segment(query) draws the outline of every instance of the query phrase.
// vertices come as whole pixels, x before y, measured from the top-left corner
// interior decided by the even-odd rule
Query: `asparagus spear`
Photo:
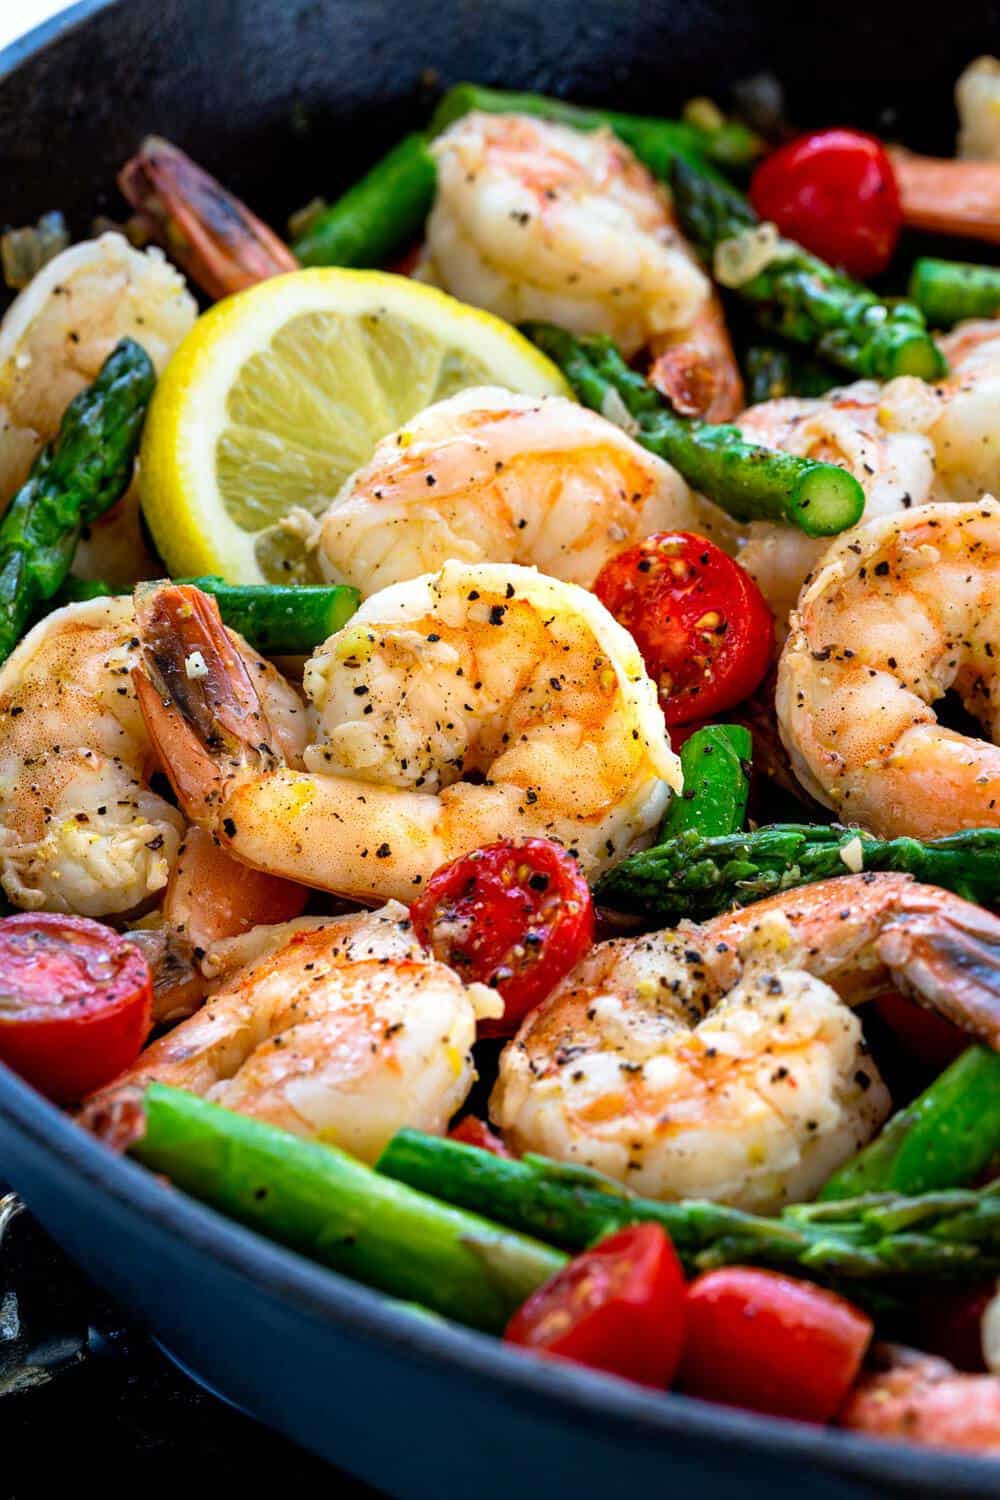
[[[842,382],[843,376],[831,366],[799,354],[795,351],[770,345],[758,344],[747,349],[742,360],[748,405],[789,396],[818,397]]]
[[[292,247],[296,257],[304,266],[381,266],[406,250],[419,238],[434,198],[436,186],[436,166],[423,135],[415,133],[405,138],[342,196],[313,219],[307,231],[295,240]]]
[[[439,102],[428,132],[435,136],[470,111],[527,114],[586,131],[610,127],[655,176],[668,179],[673,161],[678,157],[691,162],[703,171],[710,170],[709,161],[730,168],[747,167],[762,152],[763,142],[751,129],[736,121],[724,120],[718,126],[706,127],[693,122],[634,115],[613,110],[586,108],[534,93],[504,91],[464,82],[450,89]]]
[[[22,636],[37,605],[53,597],[67,576],[83,526],[103,514],[122,496],[129,483],[148,403],[155,383],[155,370],[145,350],[126,338],[113,349],[94,382],[71,401],[64,414],[57,437],[36,459],[29,477],[11,503],[0,524],[0,661],[6,658]]]
[[[924,257],[914,263],[909,286],[909,297],[920,309],[933,327],[948,327],[965,318],[993,318],[1000,312],[1000,268]]]
[[[528,1294],[562,1267],[566,1257],[547,1246],[390,1181],[335,1147],[305,1141],[277,1128],[220,1107],[187,1092],[153,1082],[143,1094],[144,1134],[129,1147],[132,1155],[156,1172],[167,1174],[175,1186],[270,1237],[326,1265],[391,1294],[482,1329],[499,1332]]]
[[[194,585],[217,599],[223,622],[265,655],[307,655],[347,622],[360,603],[360,594],[354,587],[335,585],[231,585],[219,577],[205,576],[177,581]],[[55,598],[58,604],[66,604],[123,592],[100,580],[85,580],[69,577]]]
[[[718,724],[701,727],[686,740],[680,751],[684,791],[672,799],[660,828],[657,842],[667,841],[690,831],[705,837],[730,834],[742,828],[749,790],[749,763],[752,751],[751,733],[741,725]]]
[[[905,373],[933,381],[945,372],[945,361],[927,330],[921,311],[905,300],[890,305],[791,241],[780,241],[772,259],[762,269],[733,289],[752,304],[762,326],[795,343],[810,345],[820,357],[860,376],[886,380]],[[674,160],[672,178],[675,206],[682,227],[704,259],[712,266],[718,246],[757,227],[761,222],[746,198],[734,189],[718,182],[680,158]]]
[[[876,1138],[830,1177],[819,1195],[822,1201],[850,1198],[873,1192],[893,1192],[911,1195],[964,1186],[974,1181],[1000,1152],[1000,1054],[978,1044],[965,1050],[925,1091],[891,1119]]]
[[[611,340],[601,335],[579,338],[550,324],[530,323],[523,331],[561,368],[583,404],[608,414],[615,403],[626,410],[637,442],[670,462],[691,485],[737,518],[787,521],[813,536],[833,535],[855,524],[864,512],[864,490],[846,469],[748,443],[736,427],[691,421],[674,413],[642,376],[630,369]]]
[[[745,905],[776,892],[844,874],[849,869],[901,871],[985,905],[1000,900],[1000,829],[972,829],[926,842],[911,838],[880,840],[860,830],[837,825],[777,824],[726,837],[702,838],[691,831],[632,856],[598,879],[594,897],[603,905],[673,923],[684,916],[700,921],[735,905]]]
[[[586,1168],[563,1165],[534,1154],[519,1160],[501,1158],[475,1147],[405,1129],[394,1136],[377,1164],[377,1172],[472,1212],[482,1212],[522,1233],[534,1234],[576,1251],[607,1232],[635,1222],[657,1222],[666,1230],[689,1274],[731,1263],[754,1263],[797,1270],[821,1280],[891,1280],[935,1274],[973,1279],[1000,1270],[1000,1182],[983,1189],[909,1197],[893,1194],[873,1194],[840,1202],[794,1206],[771,1218],[701,1200],[663,1203],[630,1195],[623,1187]]]

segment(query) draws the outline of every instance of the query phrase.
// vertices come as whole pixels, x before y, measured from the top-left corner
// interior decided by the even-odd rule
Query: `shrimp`
[[[858,382],[821,398],[779,398],[750,407],[736,421],[748,439],[804,457],[835,463],[851,472],[865,491],[865,518],[887,515],[930,499],[935,477],[933,443],[920,432],[886,431],[879,422],[879,387],[873,382]],[[759,585],[782,628],[787,620],[801,588],[830,545],[828,539],[810,538],[797,528],[774,522],[752,522],[746,529],[746,538],[738,559]]]
[[[883,837],[907,835],[926,838],[997,823],[1000,804],[1000,749],[988,741],[953,732],[937,722],[933,704],[952,689],[992,737],[1000,734],[1000,684],[994,664],[1000,648],[1000,504],[989,498],[973,504],[935,504],[867,523],[834,543],[799,601],[779,664],[776,699],[779,729],[797,776],[807,791],[845,821],[858,823]]]
[[[427,223],[425,253],[418,274],[464,300],[515,322],[533,318],[552,321],[575,332],[611,334],[628,356],[664,335],[672,345],[670,360],[661,367],[661,384],[698,414],[730,415],[739,407],[739,374],[710,282],[677,228],[667,195],[627,147],[609,131],[585,132],[529,117],[472,112],[455,123],[432,144],[438,172],[437,196]],[[714,303],[717,315],[703,318]]]
[[[653,531],[677,529],[722,533],[729,518],[691,492],[670,465],[643,449],[613,423],[560,396],[533,398],[492,387],[472,388],[429,407],[400,431],[382,439],[369,463],[350,477],[322,520],[318,551],[324,573],[334,581],[353,584],[366,593],[438,569],[448,560],[531,563],[550,576],[589,587],[607,559]]]
[[[392,902],[379,911],[336,918],[312,931],[297,931],[287,944],[233,976],[196,1014],[149,1047],[133,1067],[84,1106],[84,1121],[101,1133],[112,1133],[119,1104],[153,1080],[192,1091],[217,1103],[302,1136],[342,1146],[361,1159],[372,1163],[395,1133],[406,1125],[440,1134],[465,1099],[476,1077],[471,1051],[479,1014],[497,1014],[503,1007],[496,994],[478,983],[466,985],[450,968],[430,958],[415,939],[406,908]]]
[[[285,244],[243,204],[178,148],[160,137],[149,136],[118,175],[118,187],[138,213],[140,221],[206,294],[216,299],[245,289],[266,278],[298,269],[298,261]]]
[[[948,1361],[899,1346],[880,1344],[873,1347],[875,1367],[863,1371],[837,1417],[838,1425],[866,1435],[988,1455],[1000,1455],[1000,1377],[959,1373]]]
[[[180,275],[165,260],[160,250],[137,251],[119,234],[109,233],[64,250],[43,268],[13,302],[0,325],[0,507],[6,503],[24,481],[39,450],[55,436],[65,408],[81,388],[93,379],[120,338],[130,336],[143,346],[159,372],[194,321],[198,310]]]
[[[773,897],[700,926],[608,941],[596,946],[527,1020],[503,1053],[490,1110],[512,1148],[585,1164],[654,1199],[703,1197],[762,1212],[811,1196],[830,1173],[873,1136],[890,1111],[889,1094],[865,1046],[859,1021],[849,1008],[894,983],[998,1044],[1000,1040],[1000,919],[955,896],[896,874],[841,877]]]
[[[903,221],[909,226],[927,231],[1000,243],[1000,162],[930,157],[895,146],[888,152],[899,192]]]
[[[651,835],[680,776],[655,693],[633,641],[592,594],[515,565],[447,563],[440,571],[377,593],[307,661],[302,685],[311,704],[312,738],[304,752],[305,774],[285,764],[250,675],[229,648],[213,602],[193,588],[164,585],[140,597],[139,614],[146,669],[134,675],[147,726],[185,812],[247,864],[360,900],[407,899],[442,863],[502,836],[544,835],[574,850],[588,876]],[[206,672],[189,678],[183,664],[197,651]]]
[[[233,939],[265,922],[273,924],[296,918],[304,908],[308,893],[302,885],[252,869],[232,857],[205,831],[195,826],[187,829],[173,865],[163,901],[162,918],[167,929],[190,944],[197,959],[220,939]]]
[[[141,649],[131,599],[112,598],[71,605],[50,614],[32,629],[0,669],[0,884],[15,906],[102,917],[139,908],[165,887],[184,829],[184,817],[150,787],[149,776],[158,766],[129,677]],[[304,736],[304,714],[297,696],[263,660],[251,652],[288,753],[294,755]]]

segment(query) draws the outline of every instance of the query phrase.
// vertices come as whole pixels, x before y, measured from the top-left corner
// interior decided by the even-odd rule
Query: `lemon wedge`
[[[425,407],[474,384],[500,385],[527,394],[569,394],[559,371],[509,324],[419,282],[385,273],[339,269],[310,269],[277,277],[222,302],[200,317],[175,352],[154,394],[143,439],[140,471],[143,509],[157,546],[174,577],[213,573],[235,583],[314,581],[318,576],[310,548],[314,524],[349,475],[369,458],[378,441]]]

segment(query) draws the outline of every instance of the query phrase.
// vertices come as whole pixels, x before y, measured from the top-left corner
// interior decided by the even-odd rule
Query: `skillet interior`
[[[168,134],[280,226],[290,209],[348,183],[406,129],[421,122],[437,87],[466,77],[658,112],[766,66],[785,78],[791,112],[800,121],[841,119],[897,129],[912,145],[947,150],[953,125],[950,84],[969,57],[998,45],[1000,5],[972,2],[922,24],[903,3],[786,6],[658,0],[435,0],[88,0],[0,57],[0,175],[3,219],[22,223],[59,206],[80,234],[96,212],[117,213],[113,173],[147,130]],[[438,1496],[447,1487],[505,1500],[513,1483],[529,1494],[603,1496],[623,1479],[675,1489],[696,1484],[706,1496],[800,1495],[806,1481],[817,1496],[997,1494],[996,1467],[978,1461],[885,1447],[674,1398],[667,1400],[575,1370],[531,1363],[478,1336],[420,1319],[169,1192],[133,1165],[115,1159],[0,1068],[0,1173],[25,1193],[38,1216],[76,1258],[185,1361],[228,1395],[307,1446],[400,1496]]]

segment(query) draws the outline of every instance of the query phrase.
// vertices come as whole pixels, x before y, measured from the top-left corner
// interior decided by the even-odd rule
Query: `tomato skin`
[[[987,1308],[997,1293],[996,1277],[966,1286],[953,1287],[930,1284],[912,1307],[913,1340],[921,1349],[946,1359],[959,1370],[975,1373],[987,1372],[982,1339],[982,1321]]]
[[[774,1272],[747,1267],[729,1267],[701,1274],[689,1285],[687,1303],[688,1331],[678,1382],[685,1392],[709,1400],[761,1412],[821,1423],[834,1417],[858,1371],[874,1330],[871,1320],[846,1300],[814,1285]]]
[[[747,572],[708,539],[686,532],[655,533],[611,559],[599,573],[593,590],[608,609],[632,635],[645,661],[647,671],[659,689],[661,705],[668,727],[711,718],[747,698],[764,677],[774,652],[774,620],[765,600]]]
[[[137,1058],[152,1026],[152,983],[148,965],[137,947],[112,930],[90,919],[45,913],[22,913],[0,920],[0,973],[4,977],[0,1012],[0,1059],[55,1103],[70,1103],[111,1081]]]
[[[479,1036],[511,1036],[527,1013],[536,1007],[594,943],[594,913],[590,890],[575,861],[561,846],[540,837],[517,842],[502,841],[483,847],[442,867],[431,877],[424,892],[411,906],[411,917],[418,940],[467,980],[485,983],[496,989],[506,1005],[502,1019],[480,1022]]]
[[[969,1035],[938,1014],[930,1011],[896,991],[887,991],[876,998],[874,1003],[878,1013],[907,1053],[922,1064],[942,1070],[969,1046]]]
[[[500,1157],[510,1159],[512,1154],[498,1134],[484,1121],[473,1115],[467,1115],[447,1133],[449,1139],[484,1150]]]
[[[877,138],[849,129],[832,129],[804,135],[773,152],[757,167],[750,188],[751,203],[762,219],[774,222],[781,233],[833,265],[842,267],[851,275],[863,280],[884,270],[892,258],[902,225],[902,212],[897,184],[888,155]]]
[[[682,1351],[685,1324],[685,1291],[683,1273],[671,1242],[659,1224],[642,1224],[616,1232],[580,1255],[528,1298],[509,1323],[503,1339],[546,1356],[567,1359],[661,1389],[671,1383]]]

